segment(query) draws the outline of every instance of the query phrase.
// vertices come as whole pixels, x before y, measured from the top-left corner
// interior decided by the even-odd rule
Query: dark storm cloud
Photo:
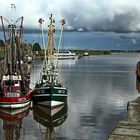
[[[62,18],[66,19],[67,23],[66,28],[69,30],[75,30],[82,31],[86,30],[91,31],[97,30],[104,31],[129,32],[130,31],[140,31],[140,4],[139,0],[132,0],[134,1],[126,0],[85,0],[87,1],[79,0],[61,0],[61,2],[57,0],[40,0],[42,1],[34,0],[23,0],[21,5],[21,1],[17,0],[10,0],[12,1],[6,0],[0,0],[1,5],[0,6],[0,13],[5,16],[8,17],[9,12],[8,12],[7,8],[11,3],[15,3],[16,7],[16,16],[20,15],[25,17],[25,23],[24,25],[29,28],[38,28],[38,19],[41,17],[47,20],[49,16],[48,14],[53,13],[56,20],[60,20]],[[48,20],[47,23],[45,24],[48,24]]]

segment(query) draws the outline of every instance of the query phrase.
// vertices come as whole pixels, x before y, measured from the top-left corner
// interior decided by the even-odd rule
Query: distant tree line
[[[0,48],[4,47],[4,41],[0,39]]]
[[[21,48],[22,54],[23,56],[29,54],[27,55],[36,54],[36,51],[38,55],[42,54],[42,50],[40,44],[38,43],[34,43],[33,45],[30,43],[26,43],[26,42],[22,44]],[[0,41],[0,56],[3,55],[5,54],[3,53],[5,44],[3,40],[1,38]],[[9,42],[9,40],[6,41]]]
[[[32,51],[41,51],[41,47],[39,43],[34,43],[33,45],[29,43],[24,43],[23,46],[24,47],[26,48],[28,44],[28,47],[32,48]],[[3,40],[1,38],[0,41],[0,47],[4,47],[4,45],[5,45]],[[8,42],[8,41],[7,40],[7,42]]]
[[[69,51],[74,52],[78,55],[83,55],[85,52],[89,54],[90,55],[108,55],[112,53],[140,53],[140,50],[90,50],[87,49],[83,50],[71,50]],[[21,48],[23,57],[24,56],[28,54],[30,55],[43,56],[44,54],[44,50],[42,50],[40,44],[37,42],[33,44],[29,43],[26,43],[26,40],[25,43],[24,42]],[[0,56],[3,56],[4,54],[4,47],[5,45],[3,40],[1,38],[0,40]],[[9,41],[10,40],[6,41],[9,42]]]

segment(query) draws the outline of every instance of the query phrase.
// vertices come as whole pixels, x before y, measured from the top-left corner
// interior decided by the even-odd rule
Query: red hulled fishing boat
[[[32,91],[29,86],[29,77],[28,73],[24,70],[24,64],[21,59],[22,54],[21,49],[22,43],[22,39],[23,26],[22,28],[23,21],[23,17],[19,18],[15,23],[11,16],[11,21],[5,20],[8,22],[8,26],[6,29],[4,25],[5,17],[4,19],[1,15],[1,21],[3,29],[5,46],[5,53],[4,68],[4,73],[1,78],[0,89],[0,107],[7,108],[20,108],[26,106],[30,104],[30,100]],[[13,4],[11,4],[11,9],[15,9],[15,5]],[[8,32],[6,36],[6,31]],[[7,37],[8,34],[8,39]]]

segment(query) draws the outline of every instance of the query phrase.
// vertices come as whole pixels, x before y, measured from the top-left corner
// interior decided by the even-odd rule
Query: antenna
[[[11,4],[11,23],[12,25],[14,21],[13,16],[13,9],[17,9],[16,8],[15,4]]]

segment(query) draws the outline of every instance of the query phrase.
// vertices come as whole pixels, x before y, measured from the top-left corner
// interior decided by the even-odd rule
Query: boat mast
[[[51,13],[50,19],[50,23],[49,28],[50,26],[49,31],[49,45],[50,53],[49,51],[50,55],[50,63],[52,66],[52,59],[53,51],[52,53],[53,49],[53,30],[54,32],[53,27],[54,27],[53,23],[54,21],[52,17],[52,15]]]
[[[19,18],[16,22],[18,22],[20,19],[21,21],[19,34],[20,41],[20,45],[21,45],[23,36],[22,37],[23,33],[23,21],[24,17]]]
[[[20,18],[15,22],[17,22],[21,20],[19,31],[18,33],[17,31],[17,34],[15,38],[16,48],[17,46],[17,53],[16,51],[17,56],[17,60],[15,61],[18,61],[18,65],[17,70],[18,68],[21,72],[21,53],[20,48],[22,44],[21,45],[22,41],[23,27],[23,19],[25,18],[22,17]]]
[[[11,40],[10,41],[11,45],[10,43],[11,47],[11,53],[12,63],[10,69],[10,73],[13,72],[14,68],[15,63],[14,65],[15,58],[14,60],[15,57],[14,56],[14,50],[16,49],[14,45],[16,43],[14,42],[15,36],[15,31],[16,25],[14,25],[13,13],[13,9],[17,8],[15,6],[15,4],[11,4],[11,23],[9,27],[11,28]]]

